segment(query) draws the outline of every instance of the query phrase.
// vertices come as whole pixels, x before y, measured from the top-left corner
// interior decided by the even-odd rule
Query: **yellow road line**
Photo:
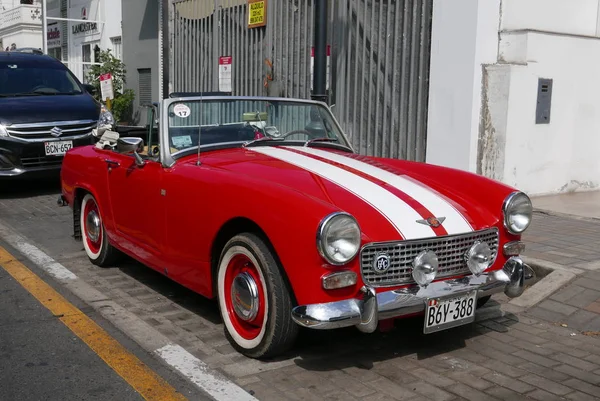
[[[150,401],[159,400],[169,401],[174,400],[187,400],[184,396],[176,391],[172,386],[154,372],[134,355],[130,353],[104,330],[91,319],[69,302],[51,287],[4,249],[0,246],[0,266],[5,270],[55,316],[83,341],[118,374],[145,399]]]

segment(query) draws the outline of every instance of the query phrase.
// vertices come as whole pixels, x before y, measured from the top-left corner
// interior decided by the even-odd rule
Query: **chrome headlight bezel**
[[[505,199],[502,207],[503,217],[503,223],[506,230],[513,235],[520,235],[530,226],[532,219],[533,206],[531,200],[524,192],[517,191],[512,193]],[[515,208],[524,206],[526,209],[525,215],[526,213],[528,220],[526,225],[521,229],[515,226],[512,220],[513,216],[517,214],[523,214],[522,211],[515,213]],[[524,205],[519,203],[525,201]]]
[[[100,113],[98,120],[98,126],[103,126],[108,125],[112,126],[115,124],[115,120],[113,115],[112,112],[107,109],[106,106],[102,105]]]
[[[0,137],[7,137],[9,136],[8,131],[5,125],[1,124],[0,125]]]
[[[342,266],[352,261],[360,251],[361,243],[361,232],[359,224],[353,216],[345,212],[334,212],[322,219],[317,230],[316,242],[318,251],[322,258],[330,264],[337,266]],[[352,255],[344,258],[345,259],[334,258],[334,255],[329,254],[327,250],[328,248],[327,238],[332,224],[340,220],[341,219],[345,219],[347,223],[355,226],[356,236],[354,243],[356,243],[355,250],[350,254]]]

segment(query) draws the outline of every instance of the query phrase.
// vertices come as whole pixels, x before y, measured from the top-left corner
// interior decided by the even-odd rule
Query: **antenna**
[[[202,164],[200,161],[200,135],[202,132],[202,97],[203,93],[204,92],[200,91],[200,124],[198,124],[198,157],[196,160],[196,166],[198,166]],[[202,67],[203,76],[204,74],[204,67]]]
[[[196,165],[199,166],[201,165],[200,156],[201,133],[202,120],[203,112],[203,108],[202,104],[203,94],[204,93],[200,92],[200,119],[199,123],[198,140],[198,145],[197,160]]]

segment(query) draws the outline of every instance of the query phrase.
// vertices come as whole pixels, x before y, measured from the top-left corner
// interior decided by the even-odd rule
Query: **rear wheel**
[[[112,264],[117,260],[118,254],[118,250],[113,247],[109,242],[104,226],[98,205],[94,197],[89,193],[84,196],[81,204],[80,213],[80,225],[82,233],[82,239],[85,250],[88,257],[93,264],[104,267]]]
[[[263,358],[275,356],[289,349],[296,339],[299,327],[293,321],[291,315],[292,301],[286,285],[281,275],[279,266],[265,242],[255,234],[245,233],[236,236],[227,242],[221,254],[217,276],[217,288],[220,308],[225,334],[232,346],[241,353],[251,358]]]

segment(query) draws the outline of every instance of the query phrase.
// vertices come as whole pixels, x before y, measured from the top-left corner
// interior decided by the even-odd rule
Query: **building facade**
[[[146,125],[146,105],[159,100],[159,17],[159,0],[130,0],[122,2],[122,11],[123,21],[128,21],[123,26],[123,47],[128,51],[122,56],[127,69],[125,87],[134,90],[136,94],[133,106],[133,124]]]
[[[600,103],[597,96],[600,90],[600,76],[597,71],[600,60],[600,1],[594,0],[469,0],[454,2],[434,0],[426,161],[475,172],[517,187],[533,195],[600,189]]]
[[[0,50],[8,50],[16,48],[42,48],[42,19],[41,4],[39,0],[31,1],[31,4],[21,4],[21,0],[0,0]]]
[[[98,61],[98,55],[100,50],[110,49],[117,58],[122,59],[121,0],[47,0],[47,37],[48,54],[60,60],[69,67],[80,80],[87,82],[86,72],[90,66]],[[20,4],[20,0],[2,0],[2,5],[4,9],[0,18],[0,37],[4,49],[13,45],[17,48],[31,47],[42,49],[42,23],[41,0],[34,0],[31,4]],[[52,18],[70,19],[74,21],[56,20]]]

